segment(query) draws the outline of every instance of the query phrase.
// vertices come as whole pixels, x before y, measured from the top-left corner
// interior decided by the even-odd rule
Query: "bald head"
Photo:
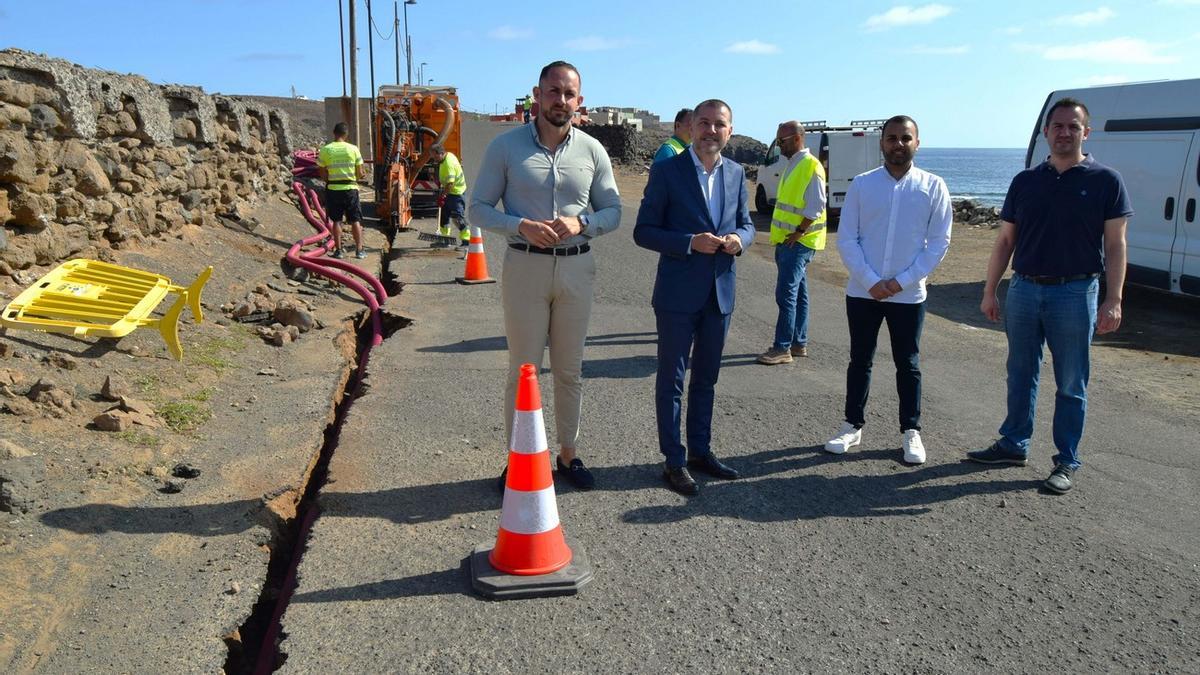
[[[779,124],[777,131],[776,141],[781,153],[786,157],[790,158],[801,149],[805,147],[804,142],[804,137],[805,131],[802,123],[795,120],[791,120]]]

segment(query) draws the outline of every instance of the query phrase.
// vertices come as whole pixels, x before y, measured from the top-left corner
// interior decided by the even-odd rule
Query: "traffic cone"
[[[503,599],[574,594],[592,579],[592,568],[579,544],[565,538],[558,515],[535,366],[525,363],[521,368],[510,447],[506,483],[497,538],[494,546],[481,545],[475,549],[471,557],[472,582],[475,589],[488,597]]]
[[[465,276],[455,278],[460,284],[478,284],[495,283],[496,279],[489,277],[483,245],[482,234],[480,228],[472,225],[468,249],[466,257]]]

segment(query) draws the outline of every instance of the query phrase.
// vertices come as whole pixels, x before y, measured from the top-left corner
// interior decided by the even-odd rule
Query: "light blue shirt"
[[[910,304],[922,303],[926,298],[925,280],[945,256],[950,242],[953,211],[948,190],[943,179],[913,166],[899,181],[892,177],[885,166],[855,176],[849,187],[840,216],[837,245],[839,253],[849,273],[847,296],[871,299],[869,289],[880,281],[893,278],[904,290],[883,301]]]
[[[609,158],[603,146],[594,138],[572,127],[566,139],[552,152],[539,141],[535,123],[518,127],[496,137],[487,147],[471,192],[469,219],[482,228],[506,234],[509,243],[528,243],[518,230],[521,220],[552,220],[560,216],[582,216],[586,223],[582,233],[556,244],[563,247],[581,244],[617,228],[620,223],[621,203]],[[496,206],[503,200],[503,211]]]
[[[714,226],[719,227],[721,214],[723,210],[724,194],[723,167],[724,159],[719,154],[711,172],[707,170],[693,148],[689,146],[688,151],[696,168],[698,181],[706,202],[707,208]]]

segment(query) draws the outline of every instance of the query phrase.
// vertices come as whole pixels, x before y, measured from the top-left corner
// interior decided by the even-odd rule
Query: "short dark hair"
[[[564,68],[574,72],[581,82],[581,76],[577,68],[570,63],[562,60],[556,60],[543,67],[539,75],[538,81],[539,87],[542,81],[546,78],[551,70],[558,68]]]
[[[1086,105],[1081,101],[1072,97],[1064,97],[1054,102],[1046,113],[1044,128],[1049,127],[1051,117],[1058,108],[1072,108],[1077,107],[1082,110],[1084,126],[1090,126],[1090,114]]]
[[[881,129],[881,133],[886,132],[887,127],[892,124],[900,124],[911,123],[917,133],[917,137],[919,137],[919,127],[916,121],[908,115],[894,115],[886,120]]]
[[[349,130],[348,125],[344,122],[339,122],[334,125],[333,130],[333,135],[336,137],[343,137],[348,135]]]
[[[431,146],[431,154],[441,154],[446,152],[445,146],[439,143]]]
[[[692,109],[686,107],[679,110],[676,114],[674,120],[674,124],[680,124],[685,119],[693,113]]]
[[[731,107],[721,99],[711,98],[703,101],[696,105],[693,110],[695,112],[699,111],[702,107],[715,106],[719,106],[729,110],[730,115],[730,119],[732,122],[733,115]]]

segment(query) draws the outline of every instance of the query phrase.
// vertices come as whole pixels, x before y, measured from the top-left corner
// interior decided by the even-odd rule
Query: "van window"
[[[779,159],[781,152],[778,146],[777,142],[773,141],[769,147],[764,164],[764,165],[769,166],[775,163]]]

